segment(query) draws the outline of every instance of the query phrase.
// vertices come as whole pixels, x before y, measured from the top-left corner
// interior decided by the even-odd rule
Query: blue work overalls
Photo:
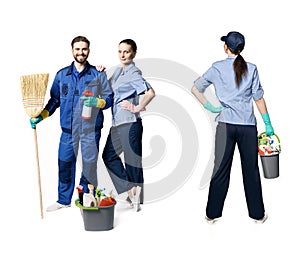
[[[51,97],[45,108],[49,111],[49,115],[52,115],[57,108],[60,107],[60,121],[62,132],[59,145],[58,156],[59,179],[58,188],[58,203],[65,205],[70,205],[74,189],[75,183],[76,160],[80,143],[82,159],[82,173],[80,183],[84,188],[84,192],[88,192],[86,184],[90,183],[97,187],[97,165],[99,145],[101,134],[101,129],[103,126],[103,114],[102,110],[93,106],[91,119],[87,120],[81,118],[83,103],[79,101],[83,92],[87,89],[91,91],[95,97],[100,97],[106,100],[106,105],[103,109],[109,108],[112,104],[112,98],[113,94],[105,73],[97,71],[95,67],[87,63],[83,71],[78,74],[73,63],[71,65],[61,70],[56,75],[50,93]]]

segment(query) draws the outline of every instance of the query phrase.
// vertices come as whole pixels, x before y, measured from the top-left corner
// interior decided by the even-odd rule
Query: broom
[[[22,96],[23,105],[28,116],[32,118],[39,116],[43,109],[45,95],[47,87],[48,82],[49,74],[33,74],[31,75],[24,75],[20,77]],[[39,193],[40,203],[41,218],[43,219],[43,212],[42,193],[41,184],[40,171],[38,151],[37,136],[36,128],[32,130],[34,130],[34,140],[35,144],[36,158],[38,178]]]

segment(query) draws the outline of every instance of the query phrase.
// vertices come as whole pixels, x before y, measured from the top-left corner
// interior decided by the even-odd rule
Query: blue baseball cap
[[[241,51],[244,49],[245,43],[245,38],[241,33],[234,31],[232,31],[228,33],[227,36],[223,36],[221,37],[221,41],[224,41],[227,46],[235,51]]]

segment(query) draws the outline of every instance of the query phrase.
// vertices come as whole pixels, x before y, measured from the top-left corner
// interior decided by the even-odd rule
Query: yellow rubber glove
[[[106,101],[103,99],[90,96],[82,96],[80,99],[83,101],[85,106],[89,107],[93,107],[104,108],[106,104]]]
[[[106,101],[103,99],[97,98],[97,107],[100,108],[104,108],[106,104]]]

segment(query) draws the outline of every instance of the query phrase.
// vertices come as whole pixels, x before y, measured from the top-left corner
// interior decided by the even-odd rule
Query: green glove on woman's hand
[[[265,132],[267,136],[271,136],[274,135],[274,130],[271,123],[270,118],[268,113],[264,113],[266,114],[261,114],[263,121],[265,125],[266,130],[265,131]]]
[[[223,107],[221,105],[220,107],[216,107],[212,105],[209,101],[207,101],[204,106],[204,108],[213,113],[219,113],[226,108]]]
[[[45,119],[49,116],[49,112],[48,111],[44,109],[38,117],[34,118],[30,118],[30,122],[31,126],[32,129],[36,129],[36,125],[44,119]]]
[[[106,101],[103,99],[98,98],[91,96],[82,96],[80,99],[83,101],[85,106],[89,107],[93,107],[104,108],[106,104]]]

